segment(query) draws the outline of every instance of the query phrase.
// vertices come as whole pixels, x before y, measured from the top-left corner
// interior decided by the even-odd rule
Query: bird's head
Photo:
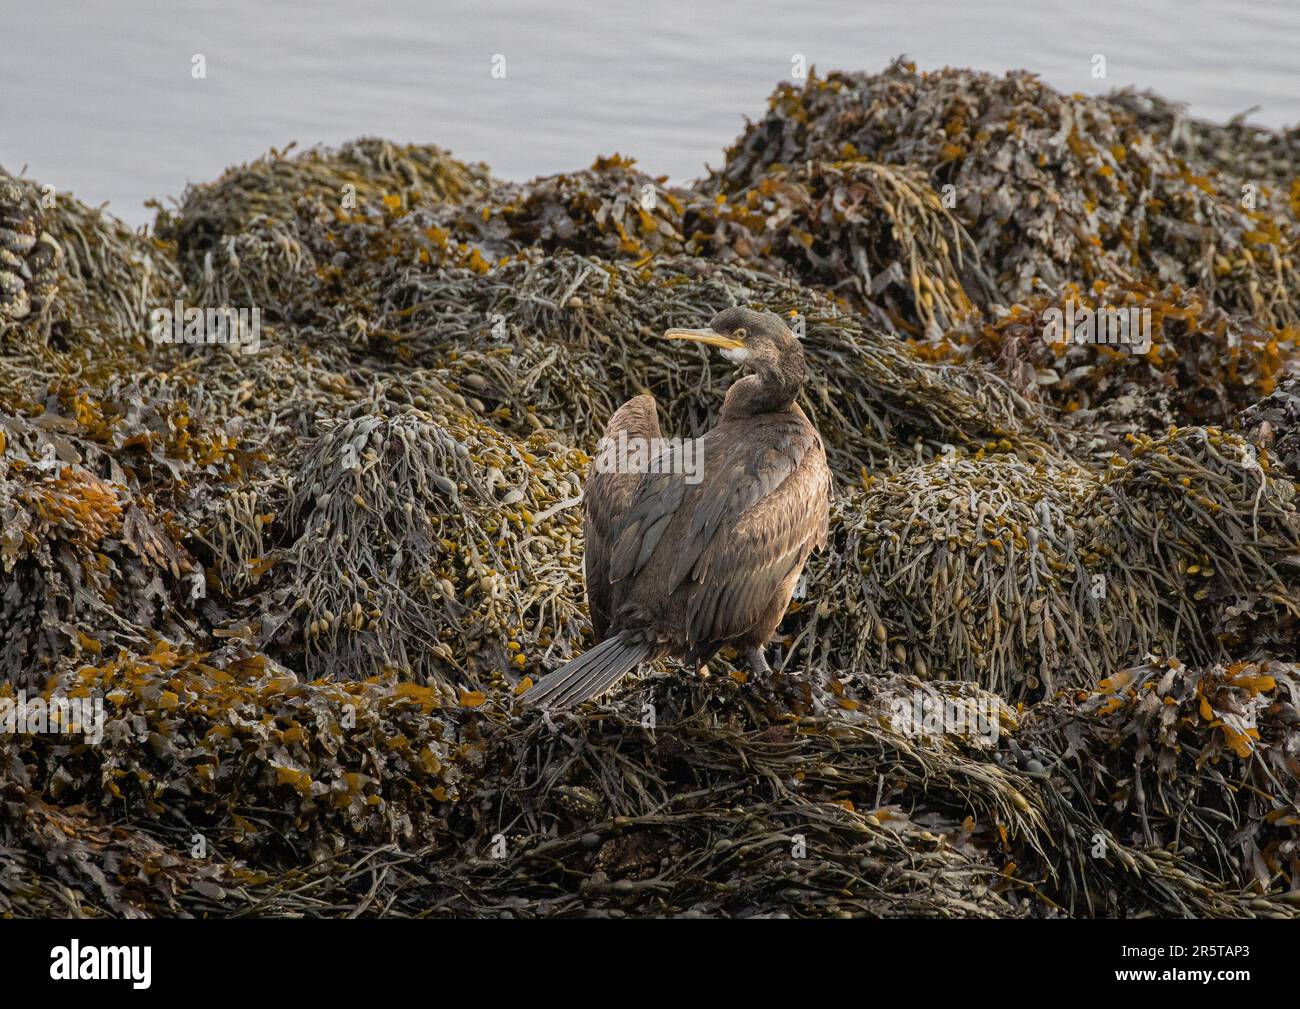
[[[742,307],[732,307],[719,312],[706,329],[673,328],[666,331],[665,338],[672,340],[689,340],[720,348],[724,357],[733,363],[746,365],[758,373],[782,370],[782,363],[792,358],[802,358],[802,349],[797,339],[779,316],[769,312],[760,312]]]
[[[668,329],[664,336],[671,340],[688,340],[719,348],[727,360],[748,367],[754,374],[740,380],[729,389],[722,416],[763,413],[784,409],[796,399],[804,379],[804,360],[802,345],[778,315],[734,306],[715,315],[707,329]]]

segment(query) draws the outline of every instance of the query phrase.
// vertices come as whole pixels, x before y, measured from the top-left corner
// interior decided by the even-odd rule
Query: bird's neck
[[[803,362],[800,358],[781,362],[781,366],[746,376],[733,384],[727,392],[721,415],[722,419],[731,419],[759,414],[780,412],[789,408],[795,401],[802,387],[804,376]]]

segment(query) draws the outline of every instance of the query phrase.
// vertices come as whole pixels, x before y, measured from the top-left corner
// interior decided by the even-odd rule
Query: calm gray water
[[[903,52],[926,68],[963,64],[997,72],[1026,67],[1065,91],[1099,92],[1131,83],[1188,102],[1196,114],[1219,119],[1258,105],[1257,121],[1279,126],[1300,120],[1300,2],[1263,0],[1239,4],[1198,0],[1036,0],[838,0],[773,3],[733,0],[650,3],[607,0],[591,7],[564,0],[543,4],[518,0],[353,2],[309,0],[107,0],[79,3],[50,0],[0,0],[0,163],[109,208],[132,224],[153,219],[143,200],[172,196],[276,145],[336,143],[362,135],[440,144],[464,159],[487,161],[498,176],[519,179],[587,166],[597,154],[631,154],[648,171],[686,182],[717,162],[748,116],[758,117],[774,84],[791,76],[792,56],[800,53],[819,69],[878,69]],[[198,52],[206,58],[207,79],[193,79],[190,59]],[[1106,55],[1107,79],[1092,79],[1092,54]],[[490,73],[496,53],[506,57],[504,80]]]

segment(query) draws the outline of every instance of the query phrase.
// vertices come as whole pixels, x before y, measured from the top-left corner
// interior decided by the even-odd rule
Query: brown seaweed
[[[361,140],[338,151],[278,152],[192,190],[146,234],[24,179],[0,190],[0,213],[25,257],[48,235],[49,261],[2,261],[6,312],[0,324],[0,717],[18,700],[103,702],[100,738],[24,724],[0,735],[0,914],[31,915],[1139,916],[1296,917],[1299,542],[1294,441],[1294,209],[1278,204],[1290,136],[1182,130],[1130,100],[1061,96],[1027,74],[919,73],[901,63],[878,75],[838,74],[779,92],[710,181],[682,191],[616,157],[526,185],[498,182],[438,149]],[[816,559],[782,626],[771,680],[752,680],[722,653],[706,681],[663,663],[559,723],[517,704],[519,691],[585,646],[580,507],[582,475],[606,418],[630,394],[654,391],[670,429],[697,434],[714,419],[732,374],[703,354],[669,353],[658,336],[736,303],[782,312],[801,333],[813,376],[801,403],[824,436],[837,483],[830,550]],[[1068,302],[1152,309],[1160,337],[1147,354],[1043,341],[1044,315]],[[177,302],[206,308],[241,302],[265,311],[260,349],[153,342],[149,313]],[[1243,207],[1234,189],[1248,170],[1271,180],[1259,208]]]

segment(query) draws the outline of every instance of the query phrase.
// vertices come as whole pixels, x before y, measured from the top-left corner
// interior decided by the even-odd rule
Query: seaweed
[[[922,677],[968,679],[1010,700],[1049,695],[1060,687],[1090,685],[1134,648],[1134,632],[1111,596],[1096,591],[1097,577],[1107,577],[1095,551],[1090,550],[1087,523],[1097,484],[1094,476],[1066,459],[1028,463],[993,446],[968,455],[955,453],[881,478],[872,478],[833,504],[832,549],[814,561],[808,576],[807,622],[793,642],[787,664],[896,670]]]
[[[545,426],[593,447],[609,415],[630,396],[646,389],[654,394],[668,417],[685,417],[691,435],[704,431],[720,407],[726,387],[706,354],[667,354],[660,336],[671,325],[696,325],[724,306],[742,303],[792,317],[802,326],[812,379],[800,403],[822,432],[834,471],[856,481],[862,468],[890,468],[903,452],[905,462],[940,452],[946,444],[972,444],[991,437],[1012,437],[1030,453],[1058,440],[1058,431],[1006,381],[980,370],[932,362],[867,319],[813,289],[744,268],[678,257],[661,257],[643,266],[560,253],[539,263],[512,261],[482,277],[469,270],[398,267],[383,286],[388,301],[379,303],[382,321],[370,330],[371,346],[446,376],[443,383],[490,421],[522,434]]]
[[[1296,738],[1300,666],[1269,660],[1192,668],[1170,657],[1113,672],[1093,689],[1033,708],[1023,721],[1024,744],[1041,748],[1069,773],[1073,799],[1082,801],[1124,841],[1165,858],[1174,851],[1220,878],[1257,893],[1266,893],[1279,879],[1290,881],[1292,899],[1297,872],[1296,829],[1300,823],[1293,760],[1287,751]]]
[[[1266,396],[1239,414],[1237,420],[1243,430],[1249,433],[1262,458],[1271,459],[1294,478],[1300,478],[1300,379],[1294,378],[1281,383]]]
[[[1154,99],[1063,97],[1027,74],[921,73],[900,62],[879,75],[835,74],[779,90],[708,180],[680,189],[617,156],[526,184],[502,182],[438,148],[362,140],[334,151],[275,152],[188,192],[145,233],[26,179],[0,181],[0,720],[24,703],[103,702],[100,737],[29,724],[0,729],[0,912],[17,916],[1139,916],[1297,916],[1298,574],[1294,236],[1289,134],[1185,122]],[[800,404],[822,433],[836,481],[830,548],[813,561],[779,631],[772,678],[751,678],[724,650],[704,680],[665,661],[559,722],[518,702],[519,693],[591,642],[582,591],[581,486],[607,417],[632,394],[653,391],[670,430],[697,435],[715,421],[733,372],[699,350],[664,346],[660,334],[738,304],[780,312],[803,339],[811,375]],[[206,308],[241,303],[265,312],[259,349],[154,342],[151,311],[177,303]],[[1150,310],[1155,339],[1142,351],[1044,340],[1049,317],[1070,307]],[[1261,203],[1241,204],[1241,182],[1260,181]]]
[[[1290,198],[1294,209],[1294,185],[1300,174],[1300,126],[1274,130],[1247,122],[1251,109],[1234,116],[1227,122],[1220,124],[1189,115],[1185,104],[1169,101],[1153,92],[1127,88],[1112,92],[1106,99],[1132,115],[1141,128],[1159,138],[1179,155],[1211,164],[1222,171],[1242,179],[1269,182]]]
[[[914,166],[928,173],[935,191],[951,186],[955,214],[972,236],[981,261],[1005,302],[1024,299],[1044,284],[1052,292],[1065,283],[1142,281],[1201,288],[1227,311],[1253,315],[1262,323],[1285,326],[1298,321],[1294,252],[1300,228],[1286,196],[1260,179],[1246,180],[1195,159],[1184,159],[1122,107],[1104,98],[1060,94],[1029,73],[1017,70],[1002,77],[961,68],[924,73],[900,58],[881,74],[841,73],[809,77],[801,89],[785,83],[772,94],[767,115],[747,128],[704,190],[731,198],[757,183],[772,166],[835,161],[845,153],[885,164]],[[1247,182],[1258,188],[1258,200],[1245,199]]]
[[[932,353],[938,360],[978,360],[987,363],[1025,395],[1053,408],[1055,417],[1089,438],[1101,437],[1109,449],[1130,432],[1161,434],[1171,426],[1199,425],[1232,426],[1240,413],[1300,371],[1296,327],[1272,327],[1223,311],[1202,291],[1172,285],[1159,289],[1137,282],[1109,284],[1098,280],[1085,289],[1068,283],[1055,295],[1038,295],[1012,306],[1004,315],[951,331],[935,343]],[[1095,319],[1119,318],[1126,328],[1144,328],[1145,350],[1134,338],[1132,344],[1076,341],[1068,331],[1068,319],[1087,313]]]
[[[535,668],[555,654],[566,658],[579,635],[580,522],[577,473],[587,456],[540,435],[518,444],[467,416],[448,416],[441,423],[419,410],[390,417],[364,415],[339,424],[317,441],[291,487],[287,519],[296,537],[285,558],[293,573],[294,627],[300,627],[306,667],[312,674],[352,680],[394,670],[404,679],[478,684],[493,670]]]
[[[682,218],[690,193],[667,185],[665,177],[654,178],[635,168],[635,160],[617,155],[597,158],[588,170],[537,178],[526,184],[500,183],[480,198],[456,204],[420,208],[400,225],[403,232],[414,232],[426,253],[422,262],[447,262],[447,252],[470,248],[471,263],[462,254],[460,265],[485,265],[537,253],[548,254],[562,250],[611,260],[628,259],[641,262],[656,254],[680,253],[683,249]]]
[[[1111,590],[1128,597],[1128,606],[1154,617],[1169,654],[1197,662],[1295,655],[1300,597],[1300,517],[1296,504],[1297,485],[1242,437],[1213,427],[1186,427],[1155,437],[1132,435],[1129,456],[1113,458],[1096,502],[1096,550],[1113,560]]]
[[[910,166],[886,164],[848,155],[839,161],[808,161],[805,167],[772,166],[746,188],[690,204],[685,220],[691,253],[780,271],[784,268],[806,283],[823,286],[848,299],[887,329],[916,336],[938,336],[1001,300],[997,290],[982,269],[974,241],[934,191],[925,172]]]
[[[188,187],[175,211],[160,210],[155,230],[159,240],[172,246],[187,283],[201,304],[253,304],[285,320],[310,313],[315,302],[326,300],[353,261],[370,253],[371,242],[380,241],[388,219],[418,204],[462,200],[484,193],[492,183],[485,166],[462,164],[435,146],[399,145],[368,137],[345,145],[336,151],[317,147],[291,157],[293,145],[232,169],[215,182]]]

